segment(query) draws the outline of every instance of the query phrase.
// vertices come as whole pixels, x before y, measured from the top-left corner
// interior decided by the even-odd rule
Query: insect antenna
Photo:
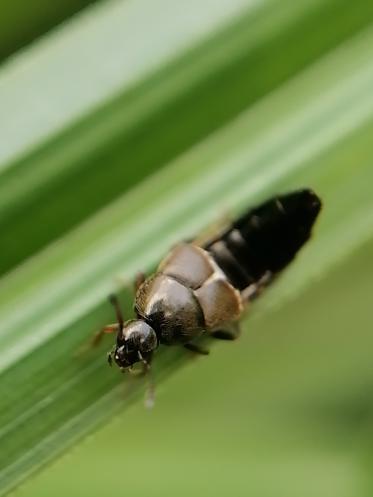
[[[109,300],[110,302],[114,307],[116,313],[116,317],[119,325],[119,329],[121,330],[123,329],[124,321],[122,313],[117,296],[115,294],[111,294],[109,297]]]

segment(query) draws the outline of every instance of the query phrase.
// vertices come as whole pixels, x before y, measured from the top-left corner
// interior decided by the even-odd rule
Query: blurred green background
[[[34,0],[27,4],[4,2],[0,25],[0,242],[0,494],[12,491],[19,497],[54,495],[199,495],[357,497],[372,496],[373,384],[371,317],[373,226],[373,4],[367,1],[323,0],[213,0],[182,2],[168,0],[60,1],[57,6]],[[160,350],[155,366],[158,399],[152,412],[142,406],[144,383],[127,379],[105,365],[105,354],[113,342],[109,338],[95,351],[80,352],[93,332],[114,318],[106,296],[117,288],[127,316],[131,312],[132,294],[126,287],[138,270],[151,271],[173,242],[192,236],[226,215],[233,216],[272,194],[305,186],[312,187],[323,198],[324,208],[313,238],[284,276],[254,305],[238,342],[211,344],[211,356],[196,359],[178,350]]]

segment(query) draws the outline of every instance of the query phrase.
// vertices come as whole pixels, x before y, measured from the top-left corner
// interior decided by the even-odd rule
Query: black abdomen
[[[210,252],[229,280],[236,288],[242,290],[251,284],[257,282],[268,272],[276,274],[288,265],[305,242],[309,239],[313,225],[321,208],[321,202],[314,192],[310,190],[301,190],[289,194],[273,198],[246,213],[234,223],[218,238],[208,243],[204,248]]]

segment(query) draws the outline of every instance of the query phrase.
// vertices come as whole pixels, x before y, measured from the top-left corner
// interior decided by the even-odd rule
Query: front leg
[[[142,367],[141,376],[145,376],[147,380],[146,392],[145,393],[144,404],[146,408],[150,409],[154,406],[155,400],[155,387],[154,380],[151,367],[152,358],[154,357],[152,352],[144,356],[140,355],[142,362]]]
[[[106,326],[102,328],[92,337],[91,342],[91,346],[94,347],[98,346],[101,342],[104,335],[107,334],[113,333],[117,333],[119,329],[119,327],[118,323],[114,323]]]
[[[117,333],[119,329],[118,323],[114,323],[105,326],[92,336],[92,338],[83,344],[77,351],[75,355],[77,357],[83,355],[90,350],[99,346],[105,334]]]

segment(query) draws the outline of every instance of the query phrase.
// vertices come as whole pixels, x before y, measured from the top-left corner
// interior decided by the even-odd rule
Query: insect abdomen
[[[218,238],[207,244],[204,248],[209,251],[232,285],[241,290],[258,281],[267,273],[276,274],[287,266],[310,236],[312,227],[321,207],[321,203],[318,197],[310,190],[302,190],[272,199],[249,211],[235,222]]]

